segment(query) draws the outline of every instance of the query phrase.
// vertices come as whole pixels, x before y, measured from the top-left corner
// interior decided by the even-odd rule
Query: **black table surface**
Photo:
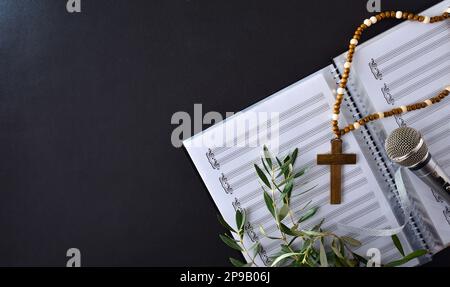
[[[239,255],[222,244],[217,235],[224,230],[216,221],[216,209],[185,152],[171,145],[172,115],[179,110],[193,115],[194,103],[202,103],[204,113],[209,111],[228,112],[238,111],[331,63],[331,59],[344,51],[356,25],[371,14],[366,9],[366,1],[217,1],[81,0],[82,13],[68,14],[65,0],[0,0],[0,266],[65,266],[67,249],[73,247],[81,249],[82,266],[229,266],[228,257]],[[382,1],[382,9],[421,11],[438,2],[431,0]],[[442,251],[430,265],[450,265],[450,251]],[[391,22],[380,24],[365,35],[366,39],[395,24]]]

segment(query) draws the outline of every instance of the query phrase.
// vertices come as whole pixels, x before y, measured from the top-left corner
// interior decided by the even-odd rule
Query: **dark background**
[[[0,0],[0,266],[65,266],[67,248],[74,247],[81,249],[83,266],[229,266],[228,257],[238,255],[222,244],[217,235],[223,230],[216,220],[216,210],[207,192],[183,150],[174,148],[170,140],[172,131],[171,116],[178,111],[193,113],[193,103],[203,103],[203,111],[238,111],[329,64],[332,58],[344,51],[356,25],[369,16],[365,0],[343,1],[217,1],[82,0],[82,13],[66,13],[66,0]],[[382,1],[382,9],[421,11],[438,2],[429,0]],[[445,251],[437,256],[431,265],[450,265],[450,251]],[[365,39],[393,25],[393,22],[379,24],[367,34]]]

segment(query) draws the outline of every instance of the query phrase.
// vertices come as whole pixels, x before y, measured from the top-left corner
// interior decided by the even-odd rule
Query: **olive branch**
[[[304,222],[313,217],[319,209],[318,207],[310,207],[311,201],[304,204],[298,212],[294,212],[291,207],[293,197],[299,197],[315,188],[313,187],[302,191],[297,194],[293,194],[296,179],[302,177],[307,171],[307,167],[295,172],[294,168],[298,154],[298,148],[283,158],[273,157],[266,146],[264,146],[260,165],[253,165],[261,185],[263,197],[266,207],[275,222],[277,229],[277,234],[267,234],[263,226],[259,226],[259,231],[264,237],[278,242],[280,247],[277,253],[270,258],[272,267],[279,266],[302,267],[358,267],[367,266],[368,259],[352,251],[362,245],[358,240],[349,236],[339,236],[322,228],[325,218],[309,230],[303,228]],[[237,209],[235,216],[235,228],[231,227],[219,214],[217,219],[227,230],[236,235],[235,237],[226,234],[219,234],[220,239],[228,246],[243,253],[246,263],[234,258],[230,258],[230,262],[237,267],[243,267],[258,266],[255,259],[262,249],[259,242],[253,243],[249,249],[245,245],[245,226],[247,219],[245,209]],[[399,266],[426,254],[427,250],[418,250],[406,255],[398,236],[392,235],[392,240],[402,258],[383,265],[387,267]]]

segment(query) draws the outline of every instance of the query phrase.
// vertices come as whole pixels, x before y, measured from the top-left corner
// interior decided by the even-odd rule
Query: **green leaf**
[[[286,234],[292,236],[298,236],[299,234],[291,229],[281,222],[280,223],[280,231],[281,231]]]
[[[274,218],[276,218],[276,215],[272,198],[271,197],[267,192],[264,192],[264,198],[266,205],[267,208]]]
[[[298,237],[299,236],[293,236],[295,237],[291,237],[293,238],[289,241],[288,246],[291,246]]]
[[[328,262],[324,246],[322,240],[319,240],[320,259],[321,268],[322,267],[328,267]]]
[[[243,267],[247,264],[237,259],[231,258],[230,256],[229,260],[234,267]]]
[[[282,244],[280,245],[281,249],[281,254],[288,253],[294,252],[288,247],[290,246],[283,244]]]
[[[221,215],[217,214],[218,221],[228,230],[235,233],[237,232],[225,221]]]
[[[341,251],[339,240],[336,238],[334,239],[333,239],[331,244],[330,246],[333,252],[338,258],[343,259],[344,259],[344,256]]]
[[[351,259],[345,258],[347,259],[345,259],[348,266],[351,267],[355,267],[357,264],[357,260]]]
[[[267,167],[263,158],[261,158],[261,161],[264,168],[267,173],[267,174],[271,174],[270,173]]]
[[[402,265],[414,259],[424,255],[428,253],[428,251],[426,250],[420,249],[422,250],[418,250],[411,253],[402,258],[402,259],[391,262],[385,265],[385,267],[393,267]]]
[[[319,237],[326,236],[327,234],[322,232],[306,230],[301,230],[302,233],[309,236]]]
[[[285,185],[283,190],[282,193],[286,194],[291,192],[293,188],[294,183],[293,179],[291,179],[287,181],[286,185]]]
[[[297,157],[298,155],[298,148],[295,148],[291,155],[292,161],[292,165],[294,165]]]
[[[342,259],[344,258],[343,256],[336,246],[331,245],[331,248],[333,252],[338,258]]]
[[[271,267],[273,267],[275,266],[280,262],[288,258],[293,257],[301,254],[299,253],[292,252],[290,253],[286,253],[279,256],[275,259],[271,265]]]
[[[341,237],[342,240],[350,245],[354,247],[360,247],[362,245],[361,242],[353,238],[346,236]]]
[[[294,184],[294,183],[293,179],[290,179],[286,184],[282,192],[283,194],[283,199],[285,203],[289,203],[291,197]]]
[[[271,170],[273,168],[272,157],[267,147],[267,146],[264,145],[263,149],[264,153],[264,155],[265,159],[268,164]]]
[[[275,157],[278,164],[278,166],[280,169],[283,164],[279,158],[277,157]]]
[[[262,247],[260,243],[258,242],[254,244],[253,244],[249,250],[252,251],[254,251],[252,261],[253,263],[258,254],[262,251]]]
[[[288,204],[284,204],[280,210],[279,211],[278,215],[279,221],[283,220],[287,215],[288,214],[290,209]]]
[[[231,238],[227,235],[224,235],[220,234],[219,236],[220,238],[225,244],[234,249],[242,252],[243,251],[241,247],[239,246],[235,240]]]
[[[304,175],[307,171],[309,169],[306,167],[302,169],[298,172],[296,174],[295,172],[294,178],[297,178]]]
[[[313,216],[315,215],[319,208],[320,207],[314,207],[310,209],[302,215],[298,221],[298,223],[301,223],[307,220]]]
[[[258,165],[254,164],[254,166],[259,177],[265,185],[269,188],[271,188],[271,186],[266,176],[262,170],[260,169]]]
[[[259,228],[261,233],[262,234],[267,238],[274,240],[281,240],[282,238],[277,237],[273,237],[266,234],[266,232],[262,226],[260,224]]]
[[[367,259],[357,254],[352,252],[352,254],[358,261],[364,263],[362,264],[367,265]]]
[[[283,163],[282,167],[279,169],[281,169],[281,173],[287,178],[292,170],[292,168],[293,168],[291,163],[289,159],[287,162]]]
[[[404,250],[402,245],[398,237],[395,234],[391,236],[393,242],[396,247],[402,256],[405,256]]]
[[[245,223],[245,212],[243,209],[242,212],[239,210],[237,210],[236,213],[236,225],[239,230],[240,230],[244,227]]]

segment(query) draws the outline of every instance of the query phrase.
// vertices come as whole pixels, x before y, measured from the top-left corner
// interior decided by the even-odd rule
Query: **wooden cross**
[[[356,154],[342,154],[342,139],[335,139],[331,140],[331,154],[317,154],[317,165],[330,165],[330,204],[341,204],[341,177],[342,179],[341,170],[341,166],[347,164],[356,164]]]

